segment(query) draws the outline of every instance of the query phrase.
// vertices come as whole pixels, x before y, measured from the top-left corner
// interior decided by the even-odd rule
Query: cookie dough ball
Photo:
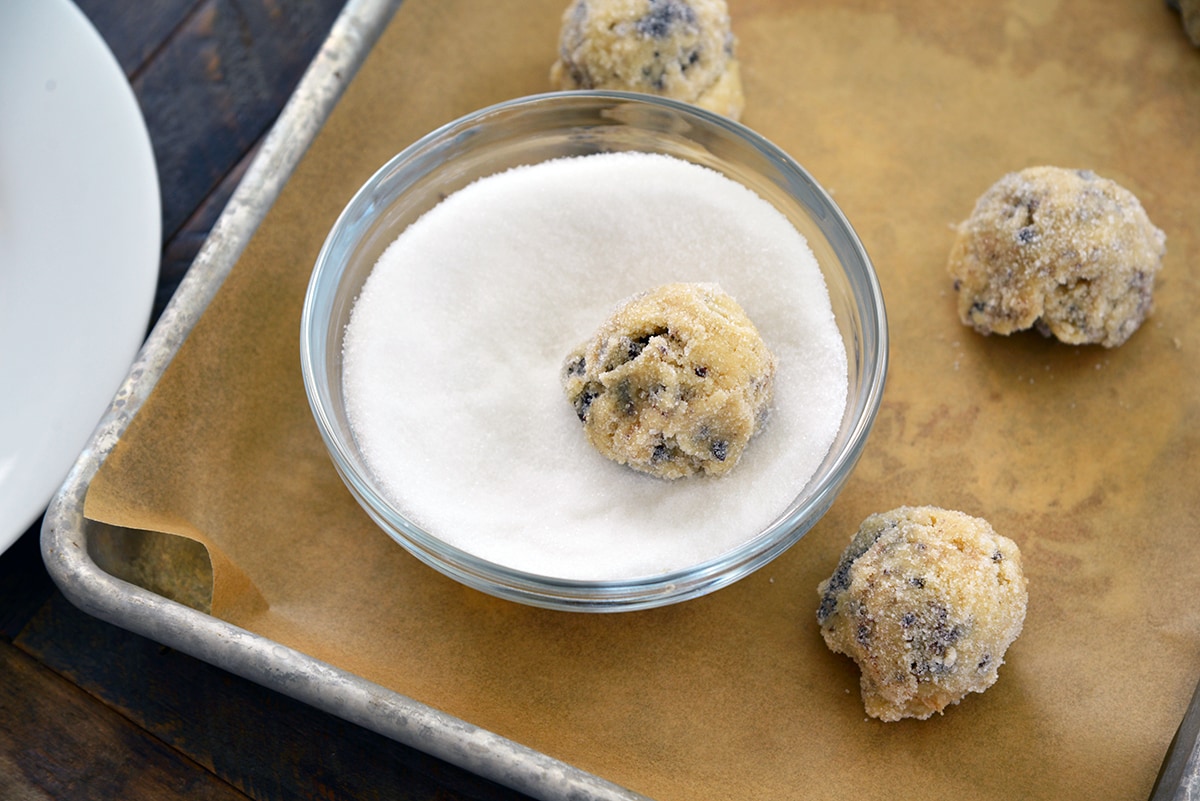
[[[738,64],[734,56],[735,41],[725,0],[574,0],[563,15],[558,59],[551,69],[551,85],[560,90],[589,89],[621,90],[660,95],[696,105],[737,120],[745,106]]]
[[[996,533],[985,520],[934,507],[903,507],[866,518],[844,553],[832,576],[818,586],[821,601],[817,616],[824,639],[831,650],[851,656],[860,666],[862,695],[867,714],[887,722],[907,717],[925,719],[974,692],[982,692],[994,683],[1005,652],[1022,630],[1027,600],[1027,585],[1016,543]]]
[[[1151,311],[1154,282],[1165,252],[1165,234],[1151,223],[1137,198],[1120,186],[1089,171],[1047,167],[1035,167],[1004,176],[979,198],[972,214],[960,227],[949,257],[949,268],[958,296],[958,312],[963,323],[984,334],[1008,334],[1033,327],[1068,344],[1097,344],[1114,348],[1127,340]]]
[[[568,356],[563,369],[563,385],[590,442],[604,456],[651,475],[671,479],[700,474],[723,475],[736,465],[749,441],[766,420],[772,395],[776,362],[742,308],[715,284],[674,283],[626,299],[592,337]]]

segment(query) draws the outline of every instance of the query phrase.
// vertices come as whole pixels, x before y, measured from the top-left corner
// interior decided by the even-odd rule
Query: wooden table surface
[[[520,799],[524,796],[85,614],[73,607],[50,581],[39,552],[40,520],[0,557],[0,799],[120,799],[124,801],[188,799]],[[162,192],[163,246],[155,319],[174,292],[260,143],[341,10],[344,0],[75,0],[110,46],[134,87],[153,142]]]

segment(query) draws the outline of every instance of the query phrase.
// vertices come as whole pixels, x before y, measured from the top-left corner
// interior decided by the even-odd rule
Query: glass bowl
[[[569,92],[520,98],[477,111],[434,131],[393,158],[365,183],[339,216],[317,258],[304,303],[301,329],[301,360],[306,392],[316,421],[337,471],[362,507],[383,530],[423,562],[462,583],[499,597],[545,608],[585,611],[618,611],[656,607],[704,595],[756,571],[794,544],[826,513],[859,458],[880,405],[887,368],[887,324],[880,287],[867,254],[846,218],[818,183],[788,155],[743,125],[688,105],[644,95],[610,92]],[[823,274],[848,360],[848,397],[839,432],[815,475],[771,525],[718,557],[673,572],[627,580],[577,580],[536,575],[491,562],[449,544],[414,523],[386,500],[359,450],[347,418],[342,391],[342,339],[356,298],[379,256],[407,226],[449,194],[482,177],[516,166],[561,157],[613,151],[637,151],[666,154],[711,168],[749,188],[776,207],[805,236]]]

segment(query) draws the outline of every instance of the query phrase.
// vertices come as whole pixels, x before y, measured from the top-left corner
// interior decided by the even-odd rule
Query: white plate
[[[77,458],[127,372],[145,333],[158,274],[161,232],[159,186],[149,138],[134,95],[111,52],[83,14],[67,0],[0,0],[0,553],[15,541],[39,516]]]

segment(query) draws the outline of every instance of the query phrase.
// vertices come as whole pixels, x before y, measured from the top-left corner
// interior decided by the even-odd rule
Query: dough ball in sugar
[[[734,54],[736,44],[725,0],[574,0],[564,13],[559,42],[559,57],[551,69],[551,85],[560,90],[597,89],[632,91],[663,96],[693,104],[737,120],[745,106],[739,67]]]
[[[766,421],[772,397],[776,366],[775,359],[742,308],[716,284],[672,283],[635,296],[620,305],[591,338],[570,353],[563,365],[563,387],[592,445],[604,456],[650,475],[671,479],[701,474],[719,476],[734,468],[750,440]]]
[[[1017,544],[994,531],[987,521],[956,511],[927,506],[904,507],[865,518],[830,578],[819,585],[820,605],[817,616],[823,638],[832,651],[850,656],[859,665],[862,698],[868,715],[886,721],[908,718],[924,719],[995,683],[1006,651],[1022,630],[1027,604],[1027,585]]]
[[[1165,253],[1165,234],[1152,224],[1138,199],[1126,189],[1089,171],[1049,167],[1034,167],[1003,176],[979,198],[970,217],[960,225],[949,258],[949,269],[957,294],[958,313],[963,323],[984,334],[1006,334],[1031,328],[1070,344],[1099,344],[1109,348],[1125,343],[1152,310],[1154,283]]]

